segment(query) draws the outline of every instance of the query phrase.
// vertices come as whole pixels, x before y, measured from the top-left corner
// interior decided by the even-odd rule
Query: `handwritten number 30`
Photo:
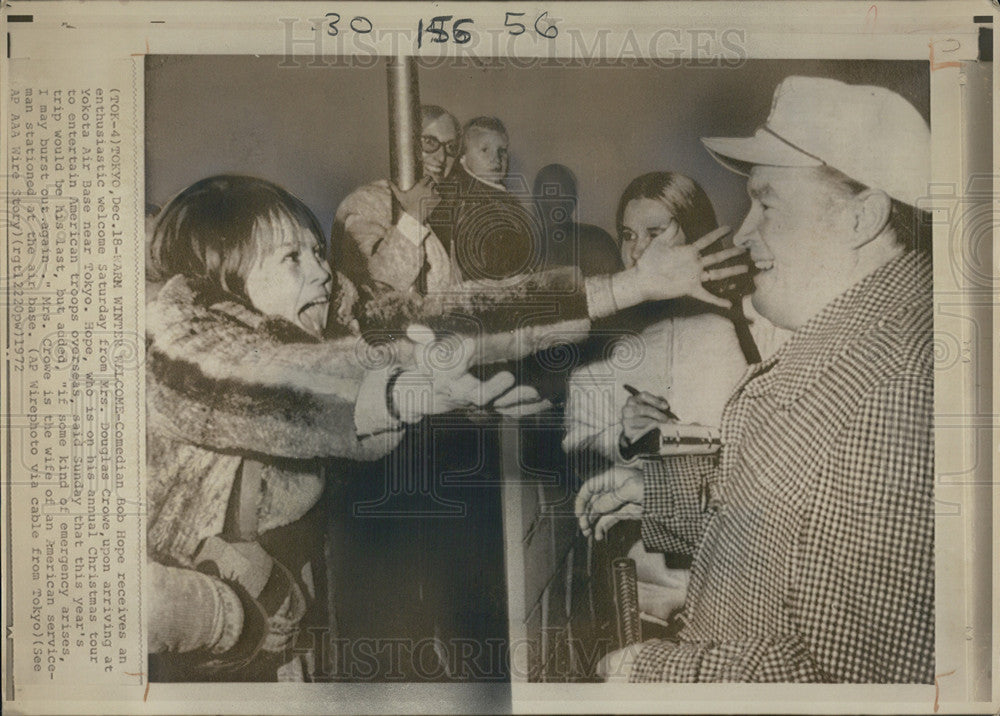
[[[372,32],[373,28],[373,23],[367,17],[361,16],[356,16],[351,19],[350,24],[351,30],[358,34],[368,34]],[[327,30],[327,34],[332,37],[339,35],[339,29],[337,26],[342,17],[336,12],[325,13]]]

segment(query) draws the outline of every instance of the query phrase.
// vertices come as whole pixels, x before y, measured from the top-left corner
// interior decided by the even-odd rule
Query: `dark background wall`
[[[529,188],[538,168],[557,161],[573,169],[579,184],[579,219],[613,231],[614,212],[620,192],[633,177],[652,170],[675,170],[691,175],[707,189],[721,222],[737,226],[747,206],[742,178],[721,168],[702,147],[699,136],[748,135],[766,119],[775,85],[789,74],[825,76],[858,83],[880,84],[902,93],[927,117],[929,113],[929,79],[926,62],[848,61],[749,61],[740,68],[570,67],[437,67],[420,69],[421,101],[444,105],[462,121],[481,114],[500,116],[511,134],[511,173],[523,175]],[[146,60],[146,201],[161,206],[175,193],[196,180],[221,171],[251,174],[275,181],[304,199],[328,230],[339,201],[360,184],[388,175],[388,133],[385,71],[382,65],[365,69],[342,67],[279,67],[281,57],[205,56],[153,56]]]

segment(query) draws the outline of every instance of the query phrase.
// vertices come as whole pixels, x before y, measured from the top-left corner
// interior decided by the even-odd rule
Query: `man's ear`
[[[884,192],[877,189],[867,189],[852,198],[854,221],[852,247],[856,249],[861,247],[878,237],[885,228],[889,221],[891,210],[891,198]]]

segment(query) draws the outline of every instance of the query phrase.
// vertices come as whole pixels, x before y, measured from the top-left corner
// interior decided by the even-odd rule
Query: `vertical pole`
[[[970,344],[976,352],[966,374],[969,443],[966,464],[970,466],[964,490],[966,529],[965,550],[968,573],[966,584],[966,667],[969,701],[989,702],[997,692],[993,687],[997,675],[993,661],[999,645],[991,636],[997,634],[993,616],[997,600],[993,585],[993,567],[997,554],[996,540],[991,518],[996,513],[993,501],[996,473],[990,475],[990,468],[996,469],[996,460],[989,457],[993,442],[986,437],[988,431],[976,428],[978,417],[995,414],[996,376],[990,360],[990,326],[998,314],[987,302],[970,300],[965,310],[969,320],[963,323]],[[991,85],[992,76],[985,62],[965,63],[959,73],[964,117],[968,118],[963,124],[963,181],[967,181],[959,211],[969,217],[991,216],[991,203],[996,201],[997,182],[992,169],[991,136],[994,125]],[[970,229],[967,222],[962,244],[970,252],[964,255],[963,273],[968,279],[966,296],[971,296],[981,287],[989,286],[988,249],[981,255],[984,263],[976,265],[974,241],[981,236],[987,243],[995,231]],[[995,347],[992,352],[993,360],[997,358]],[[996,257],[997,246],[994,242],[993,250]]]
[[[414,57],[389,57],[387,65],[387,77],[390,137],[390,178],[397,186],[406,191],[422,178],[422,168],[420,142],[421,125],[419,91],[416,61]],[[393,223],[398,220],[400,208],[394,198],[393,203]]]

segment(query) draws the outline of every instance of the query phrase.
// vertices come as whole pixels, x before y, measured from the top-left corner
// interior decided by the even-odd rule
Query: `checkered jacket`
[[[646,548],[694,554],[692,580],[678,640],[649,642],[639,655],[630,677],[633,681],[806,681],[884,683],[930,683],[933,678],[933,411],[931,266],[927,255],[911,252],[878,269],[831,303],[797,332],[776,356],[750,368],[728,401],[723,418],[723,447],[717,465],[694,457],[647,465],[642,534]]]

